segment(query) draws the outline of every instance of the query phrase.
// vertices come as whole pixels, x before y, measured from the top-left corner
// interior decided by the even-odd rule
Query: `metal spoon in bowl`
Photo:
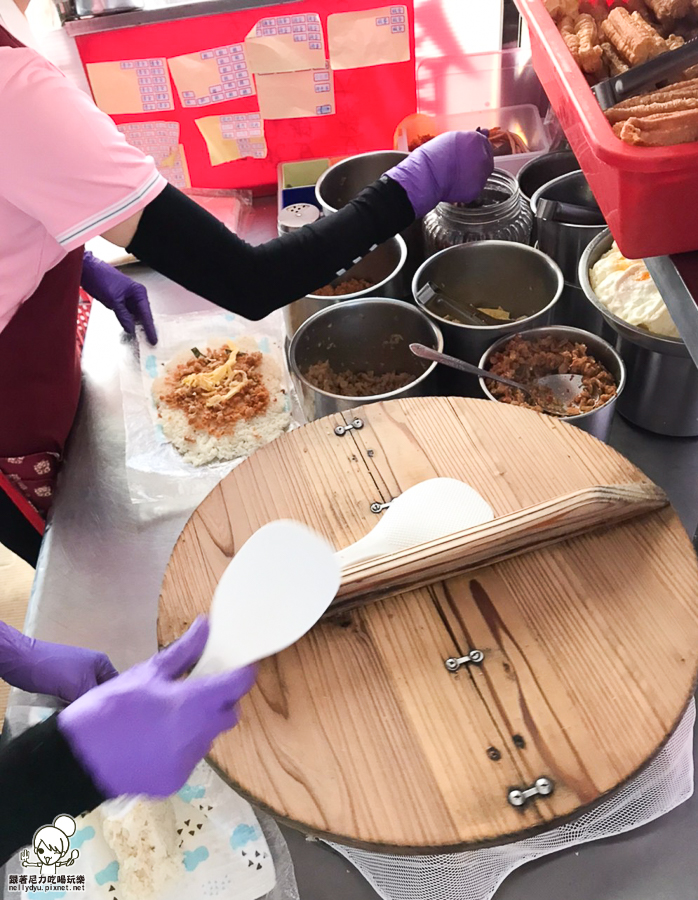
[[[574,374],[554,374],[541,377],[532,385],[527,386],[488,371],[454,357],[439,352],[418,343],[412,343],[409,348],[413,355],[426,360],[437,362],[455,369],[486,379],[495,381],[521,391],[528,396],[549,415],[561,417],[567,416],[567,407],[580,393],[582,386],[582,376]],[[539,394],[541,388],[550,392],[554,405],[549,405],[541,402]]]

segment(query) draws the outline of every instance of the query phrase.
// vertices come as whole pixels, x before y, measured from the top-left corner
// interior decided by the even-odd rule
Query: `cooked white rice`
[[[160,397],[166,374],[190,357],[190,351],[186,351],[169,362],[164,374],[153,382],[153,392],[164,434],[186,461],[195,466],[200,466],[212,463],[229,461],[248,456],[256,450],[275,439],[289,427],[291,419],[289,398],[283,387],[282,373],[280,367],[270,354],[264,352],[258,370],[270,395],[270,403],[266,412],[250,419],[237,421],[231,434],[218,437],[193,427],[189,422],[185,413],[162,402]],[[255,352],[260,349],[253,338],[238,338],[233,341],[241,351]],[[223,346],[223,339],[218,346]]]

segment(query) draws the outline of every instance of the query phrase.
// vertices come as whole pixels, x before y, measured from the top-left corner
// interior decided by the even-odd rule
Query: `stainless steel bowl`
[[[579,259],[592,239],[606,230],[606,225],[578,225],[538,218],[536,214],[540,200],[544,198],[587,207],[594,204],[595,200],[584,175],[581,171],[574,171],[558,177],[540,187],[533,195],[530,202],[533,215],[538,248],[553,258],[561,268],[565,281],[572,285],[578,285]]]
[[[627,371],[627,387],[618,404],[618,412],[632,423],[655,433],[678,437],[698,436],[698,372],[683,341],[679,339],[659,336],[629,324],[611,313],[597,297],[591,286],[589,272],[600,257],[611,249],[613,237],[607,229],[589,244],[581,258],[579,268],[579,279],[586,296],[596,307],[615,334],[615,347],[625,363]]]
[[[617,392],[614,398],[599,408],[578,416],[561,417],[561,420],[573,425],[605,442],[608,438],[617,404],[626,386],[626,371],[622,360],[612,346],[598,336],[577,328],[561,326],[549,326],[527,330],[521,334],[522,339],[531,340],[552,334],[562,338],[585,344],[589,354],[606,367],[616,381]],[[488,369],[491,356],[502,349],[511,338],[508,336],[498,341],[484,353],[479,364],[481,368]],[[479,378],[480,387],[487,398],[499,403],[487,387],[484,378]]]
[[[381,296],[399,299],[406,295],[409,290],[409,282],[404,273],[404,269],[407,257],[407,248],[403,239],[397,235],[378,247],[340,277],[331,282],[333,286],[350,279],[363,279],[373,282],[372,286],[362,291],[332,297],[310,294],[285,307],[283,311],[286,334],[290,339],[303,323],[318,311],[340,303],[377,294]]]
[[[428,396],[434,392],[436,363],[428,364],[414,356],[409,349],[410,343],[417,342],[441,351],[443,347],[443,337],[438,328],[416,307],[403,301],[373,297],[340,303],[318,312],[303,323],[293,337],[288,351],[289,367],[305,417],[310,421],[336,412],[379,401],[412,396]],[[372,371],[382,373],[394,371],[414,373],[414,380],[404,387],[388,393],[366,397],[352,397],[331,394],[313,385],[304,374],[311,365],[327,360],[334,371]]]
[[[336,212],[352,200],[366,187],[378,179],[386,172],[407,157],[406,152],[390,150],[370,152],[349,157],[337,163],[325,171],[316,184],[315,193],[317,201],[325,214]]]
[[[527,245],[503,241],[485,241],[454,246],[441,251],[430,258],[419,268],[413,280],[412,289],[415,301],[420,289],[428,282],[440,287],[449,299],[466,301],[478,307],[495,308],[499,306],[509,311],[514,319],[523,315],[521,320],[490,326],[473,326],[446,321],[426,306],[419,306],[443,329],[446,352],[476,365],[487,348],[498,338],[522,331],[535,325],[549,325],[556,304],[562,293],[564,282],[561,271],[554,261],[541,252]],[[466,393],[472,382],[459,379],[457,383]]]
[[[531,160],[522,167],[518,173],[517,180],[523,196],[529,201],[538,189],[552,180],[560,176],[580,169],[579,164],[572,150],[565,150],[541,155]]]

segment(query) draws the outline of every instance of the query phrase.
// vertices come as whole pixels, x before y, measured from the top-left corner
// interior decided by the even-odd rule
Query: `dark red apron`
[[[78,317],[83,248],[73,251],[45,275],[33,295],[24,302],[0,335],[0,486],[36,528],[43,533],[45,516],[51,504],[64,447],[76,413],[80,391],[80,355],[77,341]],[[23,44],[0,25],[0,46],[23,48]]]
[[[39,531],[43,531],[43,520],[50,507],[64,447],[77,410],[81,382],[79,349],[76,340],[80,278],[82,270],[83,249],[79,248],[72,252],[45,275],[35,293],[25,301],[0,335],[0,486]]]

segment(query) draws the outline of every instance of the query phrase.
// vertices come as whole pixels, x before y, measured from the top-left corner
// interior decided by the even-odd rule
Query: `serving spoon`
[[[478,367],[459,359],[437,351],[418,343],[411,343],[410,348],[413,355],[426,360],[437,362],[460,371],[486,379],[495,381],[521,391],[528,396],[549,415],[563,417],[567,415],[566,408],[580,393],[582,386],[582,376],[574,374],[552,374],[539,378],[534,385],[527,386]],[[539,393],[540,388],[550,391],[554,405],[545,404],[540,400]]]

